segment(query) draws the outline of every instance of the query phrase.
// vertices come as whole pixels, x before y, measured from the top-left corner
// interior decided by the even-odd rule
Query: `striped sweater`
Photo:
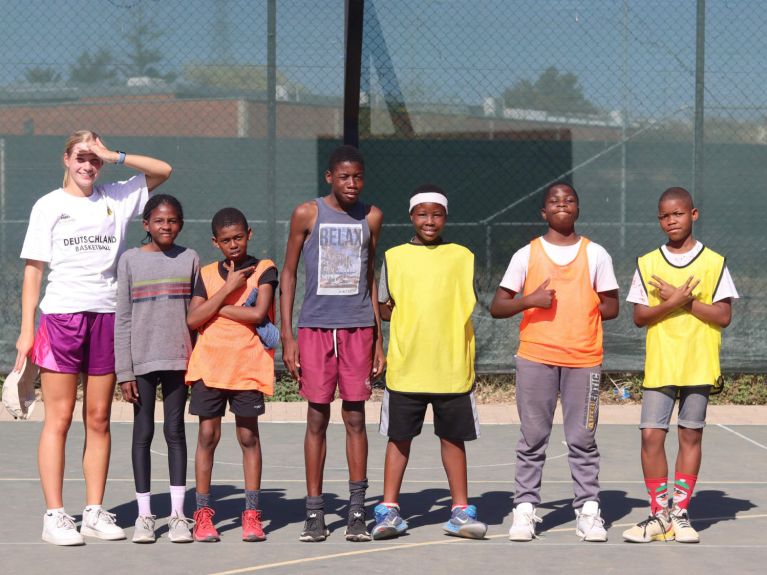
[[[199,258],[194,250],[175,245],[166,252],[150,252],[134,248],[127,251],[121,256],[118,266],[118,288],[115,324],[115,366],[118,383],[135,380],[135,376],[157,371],[174,370],[185,371],[193,344],[186,323],[186,315],[195,279],[199,269]]]

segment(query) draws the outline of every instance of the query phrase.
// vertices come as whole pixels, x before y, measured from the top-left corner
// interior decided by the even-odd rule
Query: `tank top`
[[[556,291],[555,301],[550,309],[532,308],[525,310],[520,327],[520,341],[518,356],[528,360],[549,365],[568,367],[593,367],[601,364],[603,357],[602,327],[599,306],[600,300],[591,282],[586,248],[590,240],[582,236],[581,245],[574,260],[567,265],[559,265],[552,261],[546,253],[539,237],[532,241],[527,274],[524,286],[524,295],[534,292],[548,277],[550,281],[548,288]]]
[[[191,355],[185,378],[186,383],[190,385],[201,379],[207,387],[231,390],[255,390],[272,396],[274,387],[274,350],[266,350],[257,333],[254,325],[242,323],[217,315],[198,329],[198,337]],[[263,259],[258,263],[254,272],[248,279],[246,285],[230,294],[225,300],[224,305],[242,305],[254,288],[258,287],[259,278],[267,270],[276,266],[271,260]],[[199,270],[208,295],[213,294],[223,287],[225,280],[219,273],[218,262],[214,262]],[[268,312],[269,319],[274,323],[275,309],[274,302]]]
[[[367,278],[370,232],[366,217],[367,206],[359,201],[347,212],[340,212],[330,208],[322,198],[316,198],[317,216],[313,229],[303,245],[303,254],[305,274],[305,293],[297,327],[326,328],[352,328],[374,326],[375,322]]]

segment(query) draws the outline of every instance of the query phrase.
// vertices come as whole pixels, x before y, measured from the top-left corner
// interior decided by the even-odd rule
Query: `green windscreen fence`
[[[360,146],[367,163],[364,197],[384,211],[381,250],[408,240],[412,233],[407,214],[408,197],[417,185],[429,182],[445,188],[451,201],[446,239],[466,245],[475,253],[478,301],[474,316],[479,371],[512,371],[519,320],[492,320],[487,307],[513,253],[543,231],[538,210],[541,187],[557,179],[571,180],[581,196],[579,231],[609,250],[625,300],[637,256],[664,242],[656,217],[658,197],[666,187],[683,186],[692,191],[701,213],[695,236],[725,256],[740,296],[723,339],[722,363],[728,371],[763,371],[767,366],[767,256],[761,210],[767,161],[767,99],[764,95],[767,5],[756,0],[715,1],[593,0],[586,2],[498,0],[365,0],[360,87]],[[6,3],[0,23],[0,255],[3,265],[0,332],[0,371],[12,364],[20,315],[21,247],[33,201],[60,184],[63,141],[73,131],[87,127],[101,133],[109,147],[161,157],[174,166],[174,176],[161,188],[182,200],[187,221],[178,243],[196,248],[204,262],[218,257],[210,241],[210,218],[219,207],[236,206],[245,212],[255,231],[251,252],[283,262],[289,217],[296,204],[326,193],[323,174],[330,151],[343,140],[344,0],[71,0],[65,3],[31,0]],[[643,365],[644,331],[632,325],[630,305],[623,303],[619,318],[605,324],[606,369],[639,370]],[[130,170],[109,166],[102,175],[103,180],[128,178]],[[132,224],[128,244],[137,245],[143,234],[139,222]]]

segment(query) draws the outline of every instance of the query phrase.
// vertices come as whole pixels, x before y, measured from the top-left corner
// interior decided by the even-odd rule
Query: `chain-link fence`
[[[592,0],[583,3],[555,0],[422,0],[365,0],[360,100],[360,146],[367,160],[366,198],[384,209],[383,249],[410,238],[406,199],[417,185],[429,181],[445,187],[452,203],[446,236],[475,251],[481,303],[475,314],[480,370],[511,370],[518,321],[492,321],[486,308],[512,253],[543,230],[537,210],[540,188],[554,179],[571,179],[581,196],[580,231],[609,250],[625,297],[636,257],[664,241],[655,217],[657,198],[666,187],[679,184],[693,191],[702,218],[695,234],[726,257],[741,296],[724,339],[723,364],[729,370],[759,370],[767,366],[767,264],[756,203],[763,193],[759,171],[767,159],[763,65],[767,6],[755,0],[729,1]],[[175,175],[161,189],[182,199],[187,220],[179,242],[198,250],[204,262],[218,257],[209,240],[209,219],[220,206],[235,205],[247,214],[255,230],[252,253],[282,261],[289,214],[297,203],[326,192],[322,176],[329,151],[343,139],[344,0],[74,0],[64,3],[31,0],[5,4],[0,25],[0,249],[3,267],[0,369],[9,367],[18,328],[21,263],[18,257],[32,203],[60,182],[64,137],[78,128],[100,131],[110,147],[154,155],[172,163]],[[619,318],[604,325],[607,369],[641,369],[644,331],[634,327],[626,304]],[[110,167],[101,179],[122,178],[130,171]],[[142,233],[136,223],[128,241],[136,245]]]

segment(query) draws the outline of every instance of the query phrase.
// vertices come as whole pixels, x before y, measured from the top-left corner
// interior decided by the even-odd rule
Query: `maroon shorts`
[[[374,327],[328,329],[322,328],[298,328],[298,339],[300,370],[299,387],[301,396],[313,403],[329,404],[333,401],[337,385],[341,399],[348,401],[364,401],[370,398],[372,390],[370,376],[372,368],[374,333]]]
[[[85,373],[89,375],[104,375],[114,373],[115,368],[114,349],[114,331],[115,313],[82,312],[71,314],[41,314],[32,352],[32,361],[41,368],[55,372],[74,374]]]

